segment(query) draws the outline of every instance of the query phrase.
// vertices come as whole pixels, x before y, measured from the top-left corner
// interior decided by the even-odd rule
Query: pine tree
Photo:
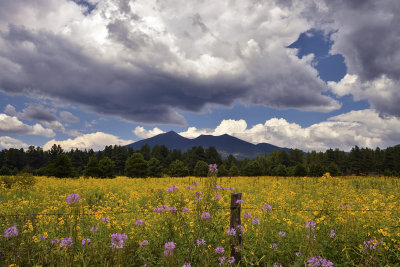
[[[147,175],[147,163],[144,159],[143,155],[140,153],[134,153],[126,160],[125,167],[125,175],[129,177],[146,177]]]
[[[114,163],[108,156],[105,157],[99,161],[98,167],[99,173],[99,177],[104,178],[114,178],[115,176],[114,171],[115,167]]]

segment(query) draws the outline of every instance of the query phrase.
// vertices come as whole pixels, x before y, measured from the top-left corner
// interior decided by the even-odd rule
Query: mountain
[[[256,145],[226,134],[219,136],[205,135],[201,135],[193,139],[185,138],[173,131],[171,131],[150,138],[144,139],[128,145],[125,147],[131,147],[136,150],[139,150],[143,145],[148,144],[151,148],[157,145],[166,145],[170,150],[177,149],[181,150],[183,152],[195,146],[203,146],[205,149],[213,145],[221,155],[225,159],[230,153],[238,159],[248,158],[253,159],[258,156],[262,156],[276,150],[284,150],[287,152],[291,149],[283,148],[266,143],[261,143]]]

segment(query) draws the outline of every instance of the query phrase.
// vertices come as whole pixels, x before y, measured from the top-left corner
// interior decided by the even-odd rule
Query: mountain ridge
[[[169,131],[155,136],[132,143],[125,146],[126,147],[131,147],[136,150],[139,150],[143,145],[148,144],[152,148],[156,145],[163,145],[167,146],[169,150],[178,149],[183,152],[188,150],[195,146],[201,146],[205,149],[212,146],[220,153],[223,158],[226,158],[230,153],[238,159],[242,159],[246,158],[253,159],[258,156],[262,156],[276,150],[283,150],[287,152],[291,150],[288,148],[280,147],[267,143],[260,143],[256,145],[233,136],[225,134],[219,136],[207,135],[201,135],[192,139],[184,137],[173,131]]]

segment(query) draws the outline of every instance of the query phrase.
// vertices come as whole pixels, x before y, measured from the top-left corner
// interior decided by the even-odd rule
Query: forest
[[[324,152],[311,151],[306,153],[298,149],[292,149],[288,153],[282,150],[277,150],[256,159],[249,159],[237,160],[232,154],[223,159],[214,147],[204,148],[200,146],[192,148],[184,152],[177,150],[169,150],[165,145],[156,145],[152,149],[147,145],[142,146],[140,150],[135,151],[131,148],[120,146],[106,146],[103,151],[83,150],[74,149],[66,152],[58,145],[53,145],[50,150],[45,151],[40,147],[31,146],[27,149],[3,149],[0,153],[0,175],[14,175],[24,173],[28,173],[39,176],[70,177],[78,177],[83,176],[88,177],[111,178],[117,176],[140,177],[157,177],[170,176],[175,177],[192,176],[205,177],[208,173],[208,165],[214,163],[218,164],[218,176],[295,176],[299,177],[308,176],[321,176],[327,171],[333,176],[350,175],[371,176],[375,175],[394,176],[400,176],[400,145],[384,149],[376,148],[376,149],[353,147],[350,152],[345,152],[338,149],[329,149]]]

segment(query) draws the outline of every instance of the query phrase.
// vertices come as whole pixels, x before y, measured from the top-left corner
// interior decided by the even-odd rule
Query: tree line
[[[305,153],[298,149],[293,149],[288,152],[281,150],[274,151],[256,159],[246,159],[238,160],[231,154],[224,160],[214,147],[204,148],[202,146],[194,147],[184,152],[175,149],[171,150],[164,145],[156,145],[151,149],[149,145],[145,145],[137,151],[130,147],[116,146],[106,146],[103,151],[83,150],[73,149],[65,152],[59,145],[53,145],[50,150],[45,151],[40,147],[30,146],[27,150],[10,148],[0,151],[0,175],[14,175],[20,173],[31,173],[35,175],[62,177],[74,177],[83,176],[88,177],[111,178],[117,176],[140,177],[157,177],[168,176],[179,177],[191,175],[203,177],[208,175],[208,165],[214,163],[218,164],[218,176],[260,176],[264,175],[283,176],[320,176],[329,171],[332,176],[347,175],[375,175],[400,176],[400,145],[384,149],[376,148],[376,149],[353,147],[349,153],[336,149],[329,149],[324,152],[318,152],[314,151]]]

